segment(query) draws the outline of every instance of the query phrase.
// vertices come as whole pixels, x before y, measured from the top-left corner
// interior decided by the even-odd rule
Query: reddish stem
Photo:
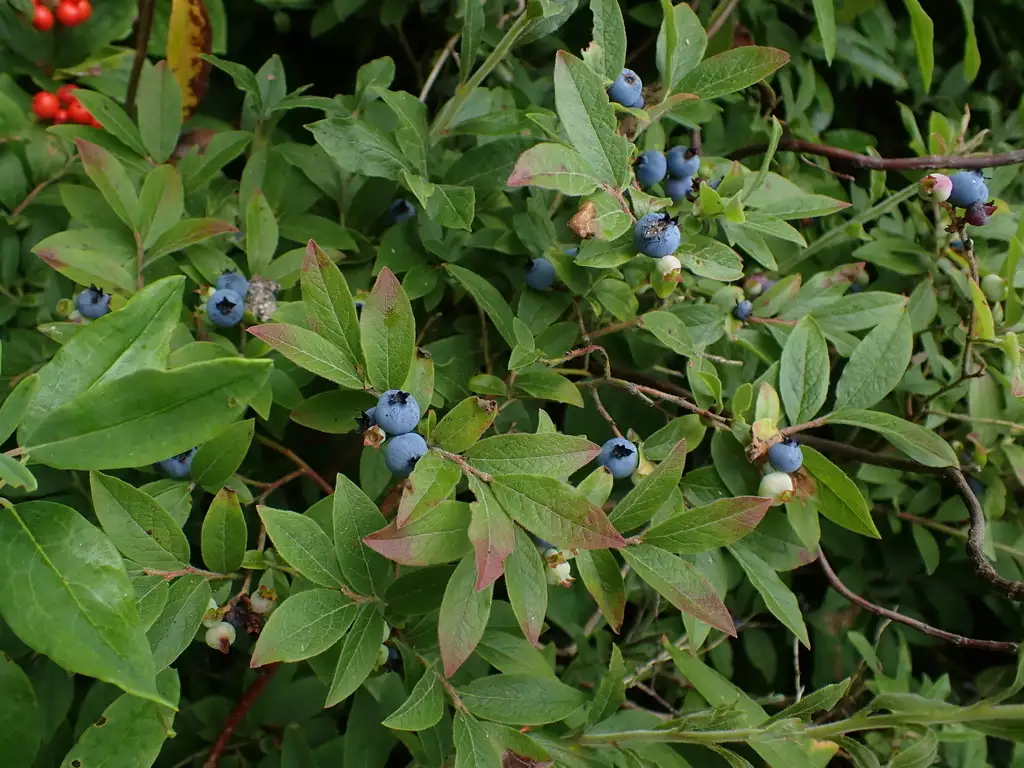
[[[202,768],[216,768],[220,758],[227,747],[234,732],[244,719],[249,710],[270,683],[280,666],[278,662],[262,669],[257,677],[241,697],[227,717],[217,738]]]
[[[314,480],[328,496],[334,492],[333,487],[322,477],[306,462],[291,450],[273,440],[262,435],[256,435],[256,440],[266,446],[288,458],[308,476]]]

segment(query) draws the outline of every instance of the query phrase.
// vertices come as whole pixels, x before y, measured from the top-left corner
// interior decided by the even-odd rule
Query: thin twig
[[[896,456],[891,456],[859,448],[848,444],[809,435],[801,435],[800,442],[824,453],[838,454],[855,461],[922,474],[924,473],[940,475],[944,474],[944,468],[924,466],[912,460]]]
[[[308,476],[314,480],[328,496],[334,492],[333,487],[306,462],[291,450],[270,438],[257,434],[255,437],[257,441],[288,458]]]
[[[252,706],[269,685],[280,666],[279,662],[263,668],[229,714],[202,768],[216,768],[220,758],[227,747],[234,732],[241,723]]]
[[[983,417],[979,417],[963,414],[958,414],[937,410],[930,409],[925,412],[930,415],[934,415],[963,422],[974,423],[987,424],[1004,427],[1012,431],[1020,431],[1024,432],[1024,424],[998,419]]]
[[[729,17],[739,5],[739,0],[731,0],[711,23],[707,30],[707,37],[709,40],[715,36],[725,24]]]
[[[906,512],[902,512],[876,505],[876,510],[880,510],[886,514],[914,524],[934,530],[964,541],[968,539],[969,534],[967,530],[962,530],[936,521],[930,518],[923,517]],[[1024,552],[1011,546],[997,542],[991,543],[995,551],[1006,554],[1024,565]]]
[[[609,425],[616,437],[620,438],[624,437],[614,420],[608,412],[602,402],[599,395],[597,387],[592,387],[591,393],[595,406],[601,416]]]
[[[641,325],[642,321],[642,315],[630,320],[612,324],[589,332],[589,341],[597,338]]]
[[[449,452],[435,446],[431,448],[432,451],[458,465],[466,474],[474,476],[486,483],[491,483],[495,479],[491,475],[472,466],[461,456],[457,454]]]
[[[972,339],[977,325],[977,313],[973,296],[969,306],[969,312],[961,368],[961,378],[966,378],[970,376]],[[966,236],[966,222],[961,218],[957,231],[963,245],[963,253],[969,267],[969,280],[980,289],[979,280],[980,280],[978,264],[974,252],[973,240]]]
[[[262,505],[273,492],[295,479],[307,474],[306,470],[301,467],[287,474],[275,481],[266,485],[257,499],[257,504]]]
[[[79,158],[76,154],[53,176],[38,183],[12,211],[10,216],[14,217],[19,216],[34,200],[39,194],[51,184],[59,180],[70,171],[71,168],[78,162]]]
[[[418,100],[425,103],[430,91],[438,77],[443,66],[452,53],[456,44],[460,38],[460,34],[456,32],[447,42],[429,74],[419,95]]]
[[[146,575],[159,576],[163,578],[167,581],[184,576],[195,575],[200,576],[208,580],[230,580],[238,578],[238,574],[230,574],[208,571],[189,566],[184,568],[175,570],[163,570],[144,568],[142,572]]]
[[[939,629],[923,622],[900,613],[877,605],[858,595],[851,590],[839,579],[822,551],[818,551],[818,561],[826,577],[834,589],[853,603],[868,611],[916,629],[926,635],[945,640],[957,646],[1013,654],[1017,654],[1018,643],[973,639]]]
[[[135,53],[128,84],[125,105],[126,111],[131,115],[134,109],[141,74],[147,55],[154,20],[156,0],[139,0],[139,14],[136,29]]]

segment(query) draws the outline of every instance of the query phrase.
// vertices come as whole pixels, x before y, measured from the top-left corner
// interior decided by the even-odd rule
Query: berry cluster
[[[31,25],[40,32],[48,32],[53,29],[55,20],[65,27],[75,27],[90,19],[92,12],[92,7],[89,0],[60,0],[55,11],[49,5],[38,0],[34,0],[34,7]]]
[[[645,108],[645,102],[642,94],[643,84],[639,76],[630,69],[624,68],[618,77],[608,89],[609,100],[630,108]]]
[[[245,299],[249,290],[249,283],[244,276],[234,271],[228,270],[218,277],[215,285],[216,289],[207,300],[207,315],[211,323],[220,327],[231,327],[236,325],[242,320],[245,310]]]
[[[939,173],[933,173],[923,178],[920,183],[920,193],[923,198],[935,202],[946,202],[950,206],[964,209],[964,221],[973,226],[984,226],[997,207],[989,200],[989,192],[982,170],[970,170],[956,173],[948,177]]]
[[[67,84],[59,87],[55,93],[40,91],[33,96],[32,103],[32,111],[40,121],[51,121],[56,125],[72,122],[97,128],[103,127],[80,102],[73,92],[79,87],[73,84]]]
[[[683,146],[673,147],[666,155],[654,149],[646,151],[639,156],[634,165],[636,178],[641,187],[648,188],[660,183],[668,177],[664,184],[665,193],[675,204],[687,197],[694,190],[694,178],[700,169],[700,157],[695,151]]]
[[[774,471],[764,475],[759,486],[758,495],[772,499],[772,506],[778,506],[790,500],[794,490],[794,485],[791,475],[799,470],[803,462],[802,451],[798,443],[789,437],[770,446],[767,454],[768,462]]]
[[[384,460],[390,471],[396,476],[405,477],[411,473],[419,459],[426,454],[428,447],[423,437],[412,431],[419,425],[420,409],[414,395],[401,390],[388,390],[381,395],[376,406],[364,412],[360,420],[364,430],[376,425],[388,435],[384,445]]]

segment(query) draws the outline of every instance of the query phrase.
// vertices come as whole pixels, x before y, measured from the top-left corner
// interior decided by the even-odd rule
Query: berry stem
[[[251,707],[268,686],[280,667],[280,663],[275,663],[262,668],[256,678],[238,701],[226,719],[206,760],[203,764],[203,768],[216,768],[219,760],[229,743],[234,732],[244,719]]]
[[[258,434],[255,437],[257,441],[288,458],[301,469],[303,473],[315,481],[327,495],[333,494],[334,490],[332,486],[306,462],[288,448],[265,436]]]
[[[466,474],[471,475],[489,484],[494,480],[493,476],[474,467],[467,463],[463,457],[457,454],[449,452],[435,446],[430,449],[441,456],[458,465]]]
[[[78,161],[78,155],[72,158],[50,178],[40,181],[12,211],[10,216],[15,217],[20,215],[34,200],[39,194],[51,184],[59,180],[69,172]]]
[[[180,577],[191,575],[197,575],[209,580],[231,580],[238,578],[238,574],[228,574],[208,571],[189,566],[188,567],[176,570],[163,570],[144,568],[143,571],[145,575],[161,576],[167,581]]]
[[[156,0],[138,0],[139,12],[136,28],[136,38],[135,53],[126,94],[125,107],[129,115],[133,114],[141,74],[147,55],[154,20]]]

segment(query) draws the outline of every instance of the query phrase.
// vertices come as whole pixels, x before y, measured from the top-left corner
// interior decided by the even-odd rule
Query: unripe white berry
[[[681,264],[678,258],[673,255],[668,255],[657,260],[657,267],[660,273],[664,276],[681,270]]]
[[[204,614],[202,622],[203,626],[207,628],[211,628],[217,626],[222,620],[217,602],[211,598],[208,605],[208,608]]]
[[[944,202],[950,197],[952,190],[952,182],[949,177],[939,173],[932,173],[922,179],[920,183],[919,191],[922,198],[935,202]]]
[[[389,651],[387,646],[382,644],[380,648],[374,665],[374,669],[378,669],[387,663],[389,656]]]
[[[772,499],[772,506],[778,506],[788,501],[792,498],[794,487],[793,481],[790,475],[782,472],[772,472],[763,477],[759,486],[758,495],[764,497]]]
[[[249,605],[252,612],[258,614],[269,614],[276,606],[277,602],[276,597],[276,593],[261,586],[258,591],[249,597]]]
[[[235,629],[231,624],[222,621],[207,630],[205,634],[205,641],[208,646],[225,654],[227,654],[236,637],[236,633]]]
[[[571,564],[567,562],[562,562],[548,569],[546,574],[549,585],[559,585],[568,586],[572,580],[572,573]]]

